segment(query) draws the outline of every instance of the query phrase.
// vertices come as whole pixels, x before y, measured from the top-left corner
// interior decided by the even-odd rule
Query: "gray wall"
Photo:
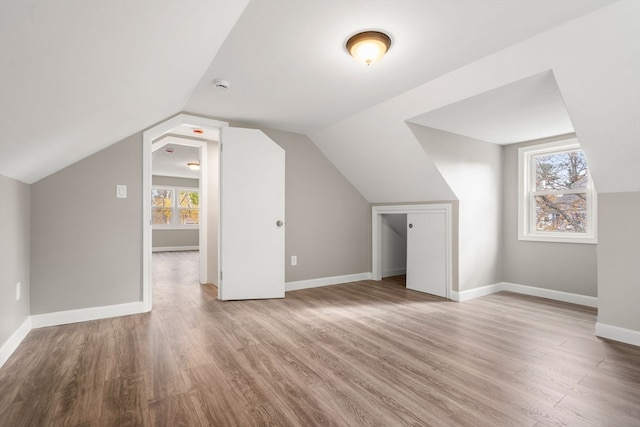
[[[360,273],[371,271],[371,209],[369,204],[312,142],[309,138],[304,135],[269,129],[263,129],[264,133],[286,150],[285,192],[286,235],[285,240],[285,278],[287,282]],[[298,266],[290,266],[290,258],[293,254],[298,257]]]
[[[2,199],[0,206],[0,346],[2,346],[30,315],[30,240],[31,190],[29,185],[13,179],[0,175],[0,192]],[[21,300],[16,302],[16,286],[19,281],[21,285]]]
[[[527,145],[532,145],[543,142],[550,142],[555,139],[548,139],[540,141],[504,146],[503,188],[504,200],[503,280],[507,282],[588,296],[597,296],[597,268],[596,245],[590,244],[555,243],[527,241],[519,241],[517,232],[518,220],[518,148]]]
[[[199,245],[199,229],[186,229],[182,230],[178,229],[164,230],[153,229],[152,232],[152,246],[154,250],[157,248],[173,248],[178,250],[182,247],[186,247],[190,249]]]
[[[31,185],[32,198],[31,249],[31,314],[36,314],[141,301],[142,250],[142,134],[138,133]],[[125,199],[116,199],[116,184],[127,184],[129,196]]]
[[[381,265],[382,277],[392,276],[406,273],[407,253],[407,214],[385,214],[381,216],[381,239],[382,243],[381,252]]]
[[[640,332],[640,192],[608,193],[598,195],[598,231],[599,235],[597,268],[598,284],[598,322]]]
[[[502,281],[502,195],[501,191],[502,173],[502,147],[497,145],[442,131],[413,124],[408,125],[458,199],[458,226],[457,243],[454,247],[457,252],[458,284],[453,283],[453,290],[462,291],[497,283]],[[456,256],[454,252],[454,269]]]
[[[163,248],[167,247],[174,248],[199,246],[199,229],[172,229],[170,230],[152,229],[152,248]],[[199,180],[195,179],[163,176],[152,175],[152,185],[159,185],[194,188],[199,188]],[[217,176],[217,167],[210,172]]]
[[[141,301],[142,251],[142,138],[141,132],[115,144],[32,185],[31,314],[36,314]],[[264,130],[269,136],[286,150],[286,282],[366,272],[371,271],[370,206],[306,136],[282,131]],[[217,272],[217,211],[210,209],[209,272]],[[118,200],[115,196],[115,184],[128,184],[128,198]],[[217,173],[210,171],[209,190],[217,189]],[[217,150],[209,148],[210,162],[217,165]],[[210,206],[217,206],[217,193],[210,191]],[[290,255],[298,255],[298,266],[290,266]]]

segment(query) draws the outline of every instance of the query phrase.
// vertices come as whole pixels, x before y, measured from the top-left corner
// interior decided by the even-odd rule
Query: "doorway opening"
[[[152,160],[154,152],[172,143],[198,148],[200,166],[199,175],[199,216],[200,220],[198,236],[199,266],[199,279],[201,283],[214,283],[217,275],[217,242],[212,242],[211,235],[217,240],[217,215],[210,215],[209,208],[217,209],[216,203],[211,203],[210,196],[217,193],[217,170],[209,170],[208,165],[217,165],[217,155],[213,162],[210,155],[217,151],[217,146],[210,147],[211,141],[219,141],[220,128],[228,126],[225,122],[182,114],[178,115],[143,132],[143,239],[142,298],[145,311],[150,311],[152,307],[152,224],[152,213],[151,198],[153,182]],[[210,177],[215,177],[215,189],[209,185]]]
[[[406,286],[407,248],[407,215],[403,213],[395,214],[381,214],[381,278],[392,282],[399,285]]]
[[[216,165],[210,165],[207,159],[207,146],[216,143],[205,139],[193,139],[177,134],[175,129],[152,142],[152,187],[151,196],[152,253],[193,251],[199,254],[202,245],[202,253],[207,254],[207,240],[201,241],[200,231],[207,228],[207,209],[202,210],[200,200],[206,200],[207,196],[201,175],[207,176],[214,171]],[[184,263],[174,266],[188,276],[195,275],[200,283],[207,283],[207,261],[203,259],[196,263]],[[181,257],[164,257],[164,265],[170,260],[181,260]],[[183,270],[193,268],[193,272]],[[159,258],[154,256],[152,262]]]
[[[421,204],[419,205],[389,205],[372,207],[372,279],[378,280],[401,272],[401,266],[405,264],[406,287],[412,289],[450,299],[452,288],[452,227],[451,214],[452,208],[450,204]],[[397,250],[394,254],[385,253],[385,245],[388,249]],[[389,245],[389,239],[393,240],[393,245]],[[407,251],[400,249],[403,244]]]

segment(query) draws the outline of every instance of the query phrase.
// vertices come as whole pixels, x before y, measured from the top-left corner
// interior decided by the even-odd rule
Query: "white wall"
[[[497,283],[502,281],[502,193],[501,189],[502,177],[502,147],[497,145],[442,131],[413,124],[408,125],[458,199],[458,288],[453,290],[462,291]]]

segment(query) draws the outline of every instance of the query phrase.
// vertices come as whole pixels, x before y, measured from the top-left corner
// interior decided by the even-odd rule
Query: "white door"
[[[436,210],[431,213],[411,213],[407,215],[407,263],[406,284],[407,288],[447,298],[447,272],[446,221],[446,215],[445,211]]]
[[[219,251],[220,263],[219,299],[224,300],[284,298],[284,231],[285,151],[259,130],[225,127],[221,131],[220,176],[220,246]]]

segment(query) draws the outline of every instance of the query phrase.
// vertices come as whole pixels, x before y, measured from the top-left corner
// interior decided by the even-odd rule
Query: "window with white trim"
[[[588,169],[586,160],[577,139],[567,140],[519,148],[518,152],[519,156],[519,240],[579,243],[596,243],[596,193]]]
[[[152,212],[152,224],[154,228],[198,228],[199,224],[199,190],[191,188],[184,188],[164,186],[153,186],[151,198]]]

